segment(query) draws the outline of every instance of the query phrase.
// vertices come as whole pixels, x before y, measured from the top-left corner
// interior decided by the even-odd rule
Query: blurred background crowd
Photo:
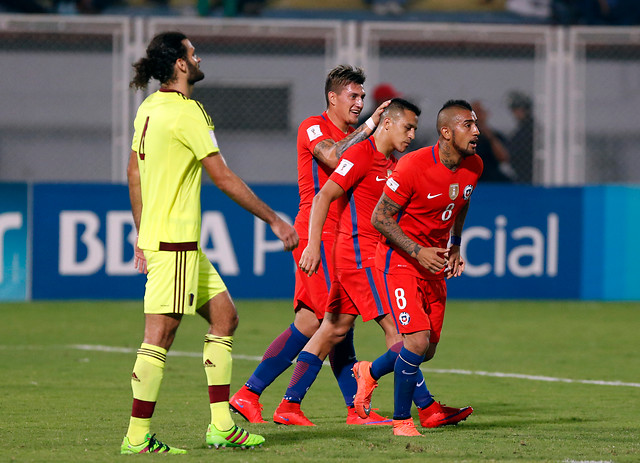
[[[525,23],[571,25],[631,25],[640,24],[640,1],[636,0],[419,0],[328,0],[321,2],[313,0],[0,0],[0,12],[83,14],[121,14],[211,16],[297,16],[332,17],[341,16],[347,18],[363,19],[370,15],[385,17],[438,21],[449,20],[455,16],[456,21],[478,22]]]

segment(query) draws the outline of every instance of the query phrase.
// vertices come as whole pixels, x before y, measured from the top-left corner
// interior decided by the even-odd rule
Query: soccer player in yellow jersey
[[[139,271],[148,274],[144,300],[145,323],[143,343],[138,351],[132,375],[133,405],[129,428],[121,446],[121,454],[160,453],[179,454],[187,451],[161,443],[150,432],[150,423],[160,388],[167,352],[170,348],[183,315],[199,313],[210,325],[204,341],[203,358],[210,400],[211,420],[205,436],[207,445],[252,448],[265,442],[262,436],[249,433],[235,425],[230,415],[228,402],[231,374],[233,335],[238,323],[237,311],[224,283],[200,248],[201,213],[200,208],[201,173],[203,166],[217,187],[248,211],[268,223],[287,251],[297,247],[298,236],[294,228],[284,221],[249,188],[226,164],[217,145],[212,121],[199,102],[190,99],[194,84],[204,78],[193,45],[183,33],[165,32],[154,37],[146,50],[146,56],[134,64],[135,74],[130,86],[144,90],[152,77],[161,83],[161,89],[146,98],[139,108],[134,123],[135,129],[128,169],[129,191],[135,225],[138,231],[135,264]]]

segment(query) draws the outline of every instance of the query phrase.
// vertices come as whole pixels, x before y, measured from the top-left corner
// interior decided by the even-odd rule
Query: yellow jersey
[[[212,121],[201,104],[176,91],[162,89],[147,97],[138,109],[134,123],[134,135],[131,149],[136,152],[141,181],[142,207],[138,244],[141,249],[158,251],[161,243],[179,243],[196,242],[199,246],[201,223],[200,199],[202,166],[200,161],[210,154],[219,151]]]

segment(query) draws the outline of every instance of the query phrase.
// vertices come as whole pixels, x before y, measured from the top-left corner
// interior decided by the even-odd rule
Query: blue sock
[[[301,351],[299,355],[291,380],[284,396],[284,399],[293,402],[299,403],[303,400],[306,393],[316,378],[324,362],[315,355],[305,351]]]
[[[394,371],[394,366],[399,353],[403,346],[403,342],[398,342],[389,349],[389,350],[372,362],[371,369],[370,371],[373,379],[378,380],[383,376]]]
[[[309,339],[296,328],[293,323],[289,327],[274,340],[267,349],[260,363],[245,385],[249,389],[259,395],[281,374],[290,366],[295,358],[306,344]]]
[[[352,369],[356,361],[356,356],[353,341],[354,330],[352,327],[347,333],[344,339],[333,348],[329,355],[329,358],[332,370],[337,380],[347,406],[353,406],[354,397],[357,391],[357,383],[353,375]]]
[[[422,409],[428,407],[434,400],[431,394],[426,385],[425,379],[423,374],[421,370],[418,370],[417,377],[417,381],[415,389],[413,395],[413,401],[416,405],[418,407]]]
[[[400,352],[395,364],[394,371],[394,413],[393,418],[396,420],[403,420],[411,417],[411,412],[412,400],[418,377],[419,367],[424,357],[410,351],[403,347]]]
[[[393,371],[394,371],[394,366],[399,353],[403,346],[404,345],[400,342],[391,347],[387,352],[372,362],[371,369],[371,374],[373,378],[377,380],[383,376]],[[426,385],[422,371],[418,370],[416,387],[414,391],[413,401],[419,408],[424,408],[430,405],[434,401]]]

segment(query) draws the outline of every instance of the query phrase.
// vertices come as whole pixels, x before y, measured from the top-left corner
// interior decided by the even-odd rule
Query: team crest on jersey
[[[392,172],[392,170],[391,169],[387,169],[387,178],[391,176]]]
[[[308,128],[307,127],[307,132],[309,139],[309,141],[312,141],[323,135],[321,130],[320,125],[314,125]]]
[[[409,324],[410,320],[410,315],[406,312],[401,312],[399,315],[398,319],[403,326],[405,326]]]
[[[463,195],[464,200],[468,200],[471,195],[473,191],[473,187],[472,185],[468,185],[464,188]]]
[[[451,200],[455,200],[458,197],[459,193],[459,184],[455,183],[456,184],[450,184],[449,189],[449,195]]]

